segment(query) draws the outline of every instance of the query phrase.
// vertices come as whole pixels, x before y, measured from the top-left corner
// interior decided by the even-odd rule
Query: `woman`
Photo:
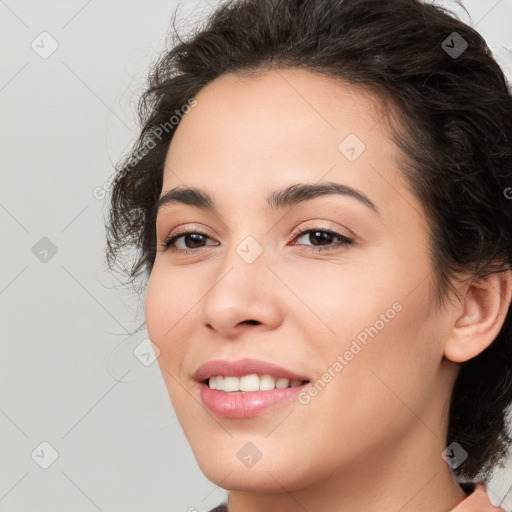
[[[130,154],[120,164],[112,189],[107,254],[112,267],[126,246],[139,250],[128,277],[144,279],[147,333],[160,352],[158,359],[176,414],[204,475],[229,492],[227,502],[215,510],[234,512],[276,511],[429,512],[495,510],[485,485],[510,446],[504,413],[512,400],[511,270],[512,98],[504,75],[480,34],[441,8],[412,0],[234,0],[219,6],[204,26],[186,40],[180,40],[156,63],[140,105],[142,131]]]

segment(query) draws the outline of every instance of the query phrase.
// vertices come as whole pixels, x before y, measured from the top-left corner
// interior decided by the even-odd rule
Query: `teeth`
[[[258,375],[254,374],[243,376],[239,379],[239,391],[259,391],[260,381]]]
[[[260,384],[259,389],[262,390],[271,390],[275,388],[275,378],[269,375],[263,375],[260,379]]]
[[[290,380],[286,378],[275,378],[270,375],[264,375],[250,374],[241,377],[225,376],[214,376],[210,377],[208,384],[210,388],[223,391],[230,392],[242,391],[251,392],[262,390],[282,389],[290,387],[298,387],[304,382],[300,380]]]
[[[223,390],[226,391],[238,391],[239,389],[240,379],[237,377],[233,377],[226,376],[224,379]]]

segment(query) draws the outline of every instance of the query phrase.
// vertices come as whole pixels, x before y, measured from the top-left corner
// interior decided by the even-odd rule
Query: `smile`
[[[205,363],[196,370],[193,377],[197,384],[201,401],[207,410],[218,417],[239,419],[258,416],[274,408],[296,400],[305,386],[311,385],[311,376],[301,375],[291,370],[267,361],[252,359],[244,359],[233,361],[218,359]]]
[[[238,377],[236,376],[212,376],[204,382],[208,384],[210,389],[214,389],[226,392],[234,392],[241,391],[245,392],[266,391],[277,389],[285,389],[291,387],[296,387],[308,381],[300,380],[291,380],[287,378],[277,378],[268,374],[262,375],[254,374],[251,374]]]

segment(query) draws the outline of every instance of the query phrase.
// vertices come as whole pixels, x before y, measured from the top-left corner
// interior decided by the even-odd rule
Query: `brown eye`
[[[341,234],[331,230],[319,229],[307,229],[296,234],[295,238],[301,238],[306,237],[307,240],[313,242],[312,246],[308,246],[314,250],[320,251],[325,250],[333,250],[338,249],[341,247],[345,247],[353,243],[353,240]],[[337,238],[340,241],[336,244],[331,244],[332,240]]]
[[[195,249],[204,247],[205,246],[200,244],[210,237],[206,234],[201,232],[195,231],[188,231],[186,232],[181,232],[177,234],[171,234],[171,236],[164,241],[162,245],[164,250],[168,249],[172,251],[186,253],[191,252]],[[185,244],[185,248],[177,248],[175,245],[178,240],[183,238]]]

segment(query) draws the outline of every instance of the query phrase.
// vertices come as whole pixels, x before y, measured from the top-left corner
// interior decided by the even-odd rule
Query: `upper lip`
[[[260,360],[246,358],[234,361],[224,360],[212,360],[200,366],[195,372],[193,376],[196,381],[201,382],[213,376],[241,376],[251,374],[265,374],[280,378],[287,378],[291,380],[309,380],[307,376],[300,375],[287,369],[272,363]]]

